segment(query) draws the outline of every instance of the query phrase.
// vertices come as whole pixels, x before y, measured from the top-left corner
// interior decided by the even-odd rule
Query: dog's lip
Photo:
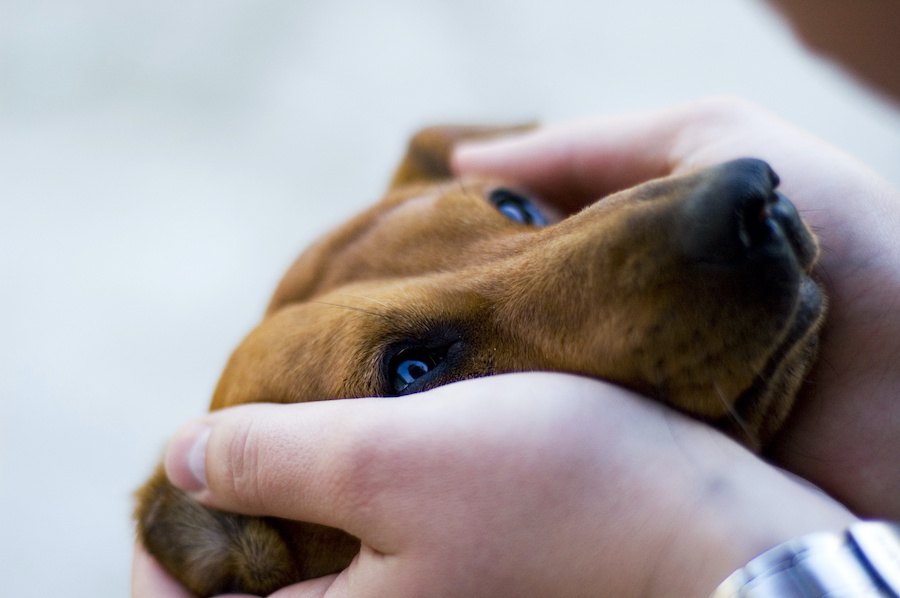
[[[770,217],[781,230],[789,246],[797,259],[800,266],[805,272],[810,272],[815,263],[817,255],[816,243],[802,222],[796,207],[793,203],[779,191],[775,189],[773,193],[774,201],[770,208]]]
[[[817,325],[825,309],[825,296],[820,286],[808,276],[804,276],[801,280],[799,287],[799,293],[798,306],[794,313],[790,326],[784,339],[769,358],[765,371],[772,370],[780,364],[797,344],[804,338],[811,329]]]
[[[781,361],[794,345],[805,337],[812,328],[817,325],[825,309],[825,296],[821,288],[809,275],[802,277],[799,286],[798,306],[795,311],[793,319],[785,339],[771,357]]]
[[[756,377],[755,382],[739,396],[735,404],[740,417],[742,411],[749,411],[765,396],[772,385],[778,383],[775,377],[781,365],[793,354],[796,347],[808,339],[809,332],[819,324],[826,308],[826,302],[824,293],[817,283],[808,276],[803,276],[799,284],[798,305],[789,324],[784,338],[770,355],[765,365]]]

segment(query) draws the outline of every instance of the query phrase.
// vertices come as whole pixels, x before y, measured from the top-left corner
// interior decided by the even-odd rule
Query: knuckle
[[[258,431],[251,418],[238,418],[227,427],[227,439],[224,448],[224,461],[217,477],[220,482],[217,489],[230,499],[243,506],[258,506],[264,493],[260,491],[262,474],[260,470],[260,441]]]

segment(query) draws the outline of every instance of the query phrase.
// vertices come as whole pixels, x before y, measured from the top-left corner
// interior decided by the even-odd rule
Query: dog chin
[[[742,393],[735,403],[734,413],[723,426],[753,448],[759,449],[767,443],[782,425],[788,416],[800,387],[813,364],[817,355],[819,333],[828,306],[822,288],[807,275],[800,280],[797,307],[788,323],[784,338],[774,350],[753,385]]]

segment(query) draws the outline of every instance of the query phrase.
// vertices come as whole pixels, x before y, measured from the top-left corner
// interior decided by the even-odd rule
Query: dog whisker
[[[834,280],[828,268],[820,267],[819,270],[821,276],[824,281],[829,288],[833,288],[834,284]]]
[[[477,199],[481,200],[483,199],[480,193],[477,192],[466,186],[466,184],[461,180],[457,179],[456,182],[462,194],[466,196],[471,196]]]
[[[831,246],[826,243],[822,242],[820,242],[819,246],[822,251],[824,252],[828,252],[832,251],[832,250]],[[819,234],[818,231],[814,231],[818,234]]]
[[[368,301],[384,308],[387,310],[391,310],[389,304],[375,298],[363,295],[357,295],[351,294],[343,293],[339,296]]]
[[[387,320],[390,320],[389,316],[378,312],[358,307],[319,300],[311,300],[308,302],[318,304],[335,307],[368,314]]]
[[[744,436],[750,438],[752,434],[746,423],[740,415],[734,408],[733,404],[727,400],[724,393],[717,383],[713,383],[713,389],[716,396],[727,411],[729,419],[740,429]]]
[[[818,362],[820,367],[826,368],[832,373],[836,372],[837,368],[833,362],[826,356],[821,356],[820,354]],[[804,384],[808,385],[815,386],[815,382],[810,379],[804,380]]]
[[[654,377],[655,379],[652,384],[653,393],[652,397],[657,400],[665,404],[670,404],[669,395],[667,391],[665,372],[664,371],[661,364],[657,364],[657,366]]]

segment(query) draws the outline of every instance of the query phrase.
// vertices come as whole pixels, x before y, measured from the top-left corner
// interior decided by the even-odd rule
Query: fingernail
[[[177,432],[171,441],[168,448],[165,461],[165,467],[168,478],[177,487],[188,492],[198,492],[207,488],[206,471],[206,450],[212,427],[205,423],[196,422],[186,426]]]

